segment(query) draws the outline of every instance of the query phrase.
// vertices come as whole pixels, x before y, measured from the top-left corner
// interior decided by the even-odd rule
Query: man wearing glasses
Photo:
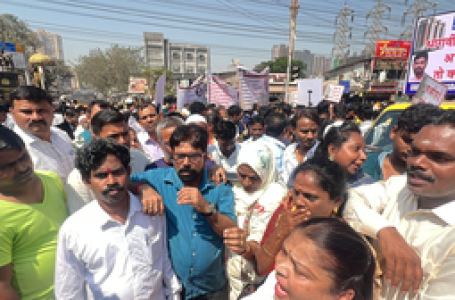
[[[231,188],[223,184],[218,186],[208,180],[208,173],[205,169],[208,136],[207,132],[197,125],[192,124],[177,126],[170,139],[169,144],[173,153],[173,168],[164,168],[152,170],[131,176],[132,181],[141,184],[147,183],[161,195],[166,214],[170,255],[173,267],[184,288],[183,294],[185,299],[228,299],[228,288],[223,261],[223,231],[228,228],[237,227],[234,206],[233,194]]]

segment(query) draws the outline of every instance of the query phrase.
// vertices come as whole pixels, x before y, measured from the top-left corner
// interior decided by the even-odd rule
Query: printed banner
[[[225,82],[220,78],[212,74],[208,74],[207,79],[208,77],[209,87],[208,86],[209,94],[209,103],[215,103],[217,106],[220,105],[224,106],[225,108],[229,108],[230,106],[239,104],[239,91],[231,86]]]
[[[382,40],[378,40],[376,46],[376,52],[375,57],[379,58],[402,59],[407,59],[409,56],[411,48],[411,41]]]
[[[341,85],[338,85],[328,84],[324,86],[324,100],[328,100],[327,101],[339,103],[341,100],[343,95],[344,89],[345,91],[345,86]]]
[[[256,102],[262,106],[269,106],[269,68],[264,69],[261,73],[258,73],[240,66],[236,69],[238,70],[239,86],[239,96],[240,106],[245,110],[251,110]]]
[[[417,20],[415,28],[411,58],[409,60],[408,71],[406,79],[406,94],[415,94],[425,74],[448,87],[448,94],[455,94],[455,12],[451,12],[425,17],[421,17]]]
[[[205,102],[205,94],[204,77],[206,76],[201,76],[189,87],[185,88],[178,86],[177,95],[177,109],[179,110],[183,108],[186,103],[191,103],[197,101]]]
[[[417,92],[413,98],[412,102],[413,104],[420,103],[426,103],[435,105],[439,107],[444,100],[448,89],[446,85],[442,84],[430,77],[426,75],[424,75]]]
[[[18,44],[0,42],[0,69],[5,71],[9,69],[27,69],[27,64],[25,60],[24,51],[23,46]]]
[[[166,80],[166,73],[165,73],[161,75],[161,76],[158,80],[155,87],[155,104],[157,105],[161,105],[161,107],[164,103],[165,90]]]
[[[138,94],[141,93],[145,93],[145,91],[147,88],[147,79],[145,78],[138,78],[130,77],[129,87],[128,89],[128,93],[134,93]]]

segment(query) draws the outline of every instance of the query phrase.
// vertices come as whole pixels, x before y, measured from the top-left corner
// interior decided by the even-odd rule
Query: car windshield
[[[392,149],[392,142],[390,138],[390,134],[391,130],[397,123],[398,118],[402,112],[402,110],[390,110],[381,115],[373,127],[370,129],[365,138],[366,146],[367,144],[366,151],[369,152],[378,152],[387,151]]]

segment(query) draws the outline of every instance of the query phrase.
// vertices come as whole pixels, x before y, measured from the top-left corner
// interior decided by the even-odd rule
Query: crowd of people
[[[159,108],[149,101],[118,104],[97,100],[87,105],[54,103],[46,91],[26,85],[13,91],[9,103],[0,104],[0,181],[0,299],[183,299],[187,300],[286,299],[368,300],[455,299],[455,112],[427,104],[416,104],[403,111],[391,131],[392,150],[366,156],[364,137],[379,112],[369,104],[319,103],[317,107],[294,107],[281,103],[244,110],[236,105],[227,108],[195,101],[178,111],[175,107]]]

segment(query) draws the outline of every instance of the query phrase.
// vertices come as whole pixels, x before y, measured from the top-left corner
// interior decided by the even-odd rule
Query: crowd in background
[[[178,110],[172,102],[160,107],[149,101],[130,100],[125,103],[113,103],[97,99],[86,106],[73,102],[54,103],[46,91],[33,87],[20,87],[11,93],[11,101],[0,103],[0,188],[0,299],[304,299],[455,299],[455,113],[429,104],[415,104],[404,110],[391,130],[392,149],[367,156],[364,137],[385,105],[378,103],[337,103],[321,102],[315,107],[296,107],[280,102],[245,110],[236,105],[225,107],[195,101]]]

